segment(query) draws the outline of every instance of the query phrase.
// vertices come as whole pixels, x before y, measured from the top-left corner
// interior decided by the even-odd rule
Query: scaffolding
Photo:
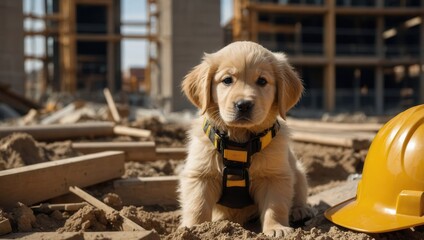
[[[27,28],[24,32],[25,37],[35,37],[39,36],[44,37],[44,41],[45,51],[43,55],[25,55],[25,60],[34,60],[41,61],[43,66],[42,88],[41,91],[45,92],[48,86],[58,91],[74,93],[80,89],[78,82],[83,81],[88,88],[97,82],[102,81],[104,85],[114,92],[117,88],[118,79],[120,79],[120,45],[121,41],[126,39],[147,40],[149,48],[148,53],[148,63],[146,73],[146,80],[148,85],[150,85],[150,69],[153,64],[158,65],[157,56],[151,49],[156,49],[158,45],[158,40],[155,29],[158,24],[158,12],[155,0],[146,0],[148,17],[146,22],[121,22],[120,9],[121,0],[44,0],[44,14],[37,15],[32,12],[24,15],[25,19],[40,20],[44,22],[45,29],[39,31],[35,31]],[[82,6],[90,6],[99,7],[105,10],[105,26],[98,25],[85,30],[79,25],[77,11]],[[77,47],[81,43],[101,43],[106,45],[106,56],[81,53],[83,47]],[[94,65],[100,62],[104,62],[106,70],[99,74],[84,75],[82,68],[90,64]],[[121,26],[143,26],[147,28],[147,34],[121,34]],[[156,8],[155,12],[151,11]]]
[[[348,93],[353,92],[354,98],[360,98],[360,94],[367,92],[373,96],[370,111],[377,113],[383,113],[389,100],[390,91],[400,87],[406,87],[411,89],[403,92],[414,92],[408,97],[413,99],[412,104],[424,103],[424,26],[422,22],[424,18],[424,0],[398,1],[392,1],[380,0],[376,1],[302,0],[234,0],[233,4],[234,18],[232,22],[232,40],[249,40],[257,42],[274,51],[283,51],[290,55],[290,62],[298,68],[318,69],[323,72],[313,76],[322,79],[322,91],[318,89],[312,89],[307,95],[318,91],[322,102],[321,108],[326,111],[333,111],[342,105],[338,98],[343,98],[344,90]],[[361,72],[372,76],[373,91],[362,90],[360,85],[354,81],[361,81]],[[338,78],[347,76],[342,70],[347,67],[351,72],[352,84],[355,89],[338,89],[344,82]],[[402,80],[407,86],[403,86],[399,83],[394,83],[390,86],[390,82],[395,82],[393,75],[396,75],[395,66],[399,69],[405,69]],[[361,101],[354,100],[355,109],[360,109]],[[405,94],[398,91],[396,98],[403,98]],[[367,74],[370,67],[374,74]],[[313,100],[313,105],[318,101]],[[391,86],[392,90],[386,88]]]

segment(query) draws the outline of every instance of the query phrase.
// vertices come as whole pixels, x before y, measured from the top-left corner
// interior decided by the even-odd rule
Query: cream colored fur
[[[203,131],[202,127],[203,119],[207,118],[215,128],[228,134],[230,140],[238,142],[247,142],[251,133],[258,134],[271,127],[279,115],[284,118],[287,111],[296,104],[302,94],[303,88],[301,81],[288,63],[284,54],[271,52],[256,43],[248,42],[235,42],[212,54],[205,54],[204,60],[185,77],[182,87],[185,94],[200,110],[202,116],[195,120],[189,133],[188,154],[185,166],[181,174],[179,190],[182,210],[182,219],[181,226],[189,227],[206,221],[226,219],[243,224],[251,217],[260,214],[263,233],[273,236],[282,236],[294,230],[289,227],[289,218],[299,220],[312,215],[312,210],[306,205],[307,191],[307,180],[303,169],[290,149],[289,132],[284,121],[280,121],[281,129],[266,148],[252,156],[249,172],[251,182],[250,193],[255,201],[255,205],[240,209],[232,209],[216,204],[221,195],[223,162],[213,145]],[[247,100],[254,103],[249,119],[239,120],[233,104],[240,100]],[[267,80],[265,85],[257,84],[260,78]],[[223,80],[230,77],[232,84],[224,84]]]

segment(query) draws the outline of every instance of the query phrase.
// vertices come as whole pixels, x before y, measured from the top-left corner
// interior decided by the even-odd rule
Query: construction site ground
[[[243,226],[228,221],[208,222],[189,228],[179,228],[180,214],[175,192],[177,176],[184,163],[184,149],[186,141],[186,131],[189,125],[189,117],[183,114],[179,115],[179,121],[172,120],[147,114],[143,117],[137,116],[129,121],[125,112],[118,107],[114,117],[114,106],[95,106],[86,103],[84,107],[76,107],[51,122],[46,120],[70,105],[64,106],[49,112],[37,111],[28,114],[24,117],[3,122],[0,128],[0,192],[1,197],[0,224],[0,238],[41,239],[210,239],[273,239],[260,233],[260,221],[252,221]],[[344,134],[343,124],[335,123],[324,123],[316,127],[302,120],[289,119],[288,123],[293,129],[293,150],[307,170],[309,181],[309,202],[316,211],[316,216],[302,225],[294,226],[296,231],[282,239],[411,239],[424,239],[424,229],[419,227],[384,234],[369,234],[352,231],[335,225],[324,218],[323,213],[329,206],[355,196],[357,179],[360,175],[369,144],[376,129],[356,131]],[[111,162],[123,155],[122,171],[115,172],[111,171],[110,180],[97,180],[96,184],[87,183],[79,189],[69,190],[64,194],[39,201],[33,195],[50,194],[60,187],[53,187],[55,181],[61,181],[61,176],[56,176],[55,171],[62,172],[61,161],[87,161],[88,170],[82,176],[93,174],[101,165],[90,166],[90,154],[78,144],[87,142],[106,143],[153,143],[154,157],[148,157],[150,149],[148,144],[142,146],[145,151],[142,155],[121,154],[117,152],[108,153],[103,156],[96,155],[92,159],[103,158]],[[52,135],[31,135],[24,132],[9,134],[6,130],[12,127],[39,126],[44,120],[44,126],[52,126],[56,124],[67,124],[98,123],[110,121],[117,123],[117,115],[120,126],[146,131],[139,134],[149,133],[145,137],[129,135],[116,130],[112,135],[101,136],[87,135],[79,137],[72,136],[72,140],[58,140]],[[36,166],[30,171],[42,171],[44,166],[56,169],[33,178],[43,181],[42,191],[35,192],[20,186],[18,181],[26,177],[21,170],[29,166]],[[6,201],[19,193],[20,190],[25,198],[21,201]],[[16,184],[5,186],[1,183],[7,177],[15,180]],[[371,124],[368,118],[362,118],[356,126]],[[89,197],[93,197],[104,203],[86,202]],[[315,137],[321,135],[329,137],[321,143]],[[127,231],[133,229],[154,230],[154,232]],[[110,210],[100,207],[103,203],[116,210]],[[330,137],[341,140],[336,144]],[[67,181],[68,185],[72,180],[72,176]],[[82,199],[78,196],[89,196]],[[25,200],[32,204],[24,204]],[[141,186],[136,180],[142,181]]]

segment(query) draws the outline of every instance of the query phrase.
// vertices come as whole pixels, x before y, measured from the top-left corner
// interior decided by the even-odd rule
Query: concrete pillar
[[[181,90],[181,83],[184,77],[190,70],[201,62],[204,53],[214,52],[220,49],[223,43],[222,30],[220,23],[220,1],[200,0],[158,0],[159,21],[158,36],[159,38],[158,49],[158,67],[152,68],[152,75],[158,77],[157,83],[152,82],[152,92],[151,96],[156,97],[156,102],[163,108],[165,112],[174,111],[179,111],[194,107],[183,94]],[[156,81],[153,77],[152,81]]]
[[[375,109],[377,114],[382,114],[384,110],[384,81],[383,66],[379,63],[375,69]],[[383,16],[378,16],[376,20],[376,53],[379,60],[384,60],[384,38],[383,40],[384,25],[385,25]],[[377,6],[380,7],[383,5],[382,0],[377,1]]]
[[[1,0],[0,3],[0,74],[0,84],[8,86],[15,92],[23,95],[25,92],[25,81],[24,58],[24,46],[23,23],[22,0]]]
[[[378,114],[382,114],[384,111],[384,80],[383,67],[381,66],[377,66],[375,73],[375,103],[376,113]]]
[[[324,69],[324,109],[327,111],[334,111],[335,105],[335,90],[336,86],[335,75],[335,27],[336,29],[335,20],[335,0],[327,0],[326,3],[328,11],[324,16],[324,54],[328,61]]]

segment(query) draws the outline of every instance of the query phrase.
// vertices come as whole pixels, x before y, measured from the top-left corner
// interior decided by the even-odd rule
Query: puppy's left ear
[[[185,94],[188,98],[196,107],[200,109],[202,114],[206,112],[208,105],[209,107],[211,96],[211,83],[213,76],[214,72],[214,68],[212,67],[212,63],[208,61],[210,57],[210,54],[205,54],[203,59],[201,63],[193,68],[185,77],[182,83],[182,89]]]
[[[287,61],[285,54],[281,53],[273,53],[277,61],[276,66],[277,89],[277,101],[279,109],[279,112],[282,118],[285,119],[287,113],[299,100],[303,92],[304,88],[301,80],[298,75],[293,69],[293,68]]]

